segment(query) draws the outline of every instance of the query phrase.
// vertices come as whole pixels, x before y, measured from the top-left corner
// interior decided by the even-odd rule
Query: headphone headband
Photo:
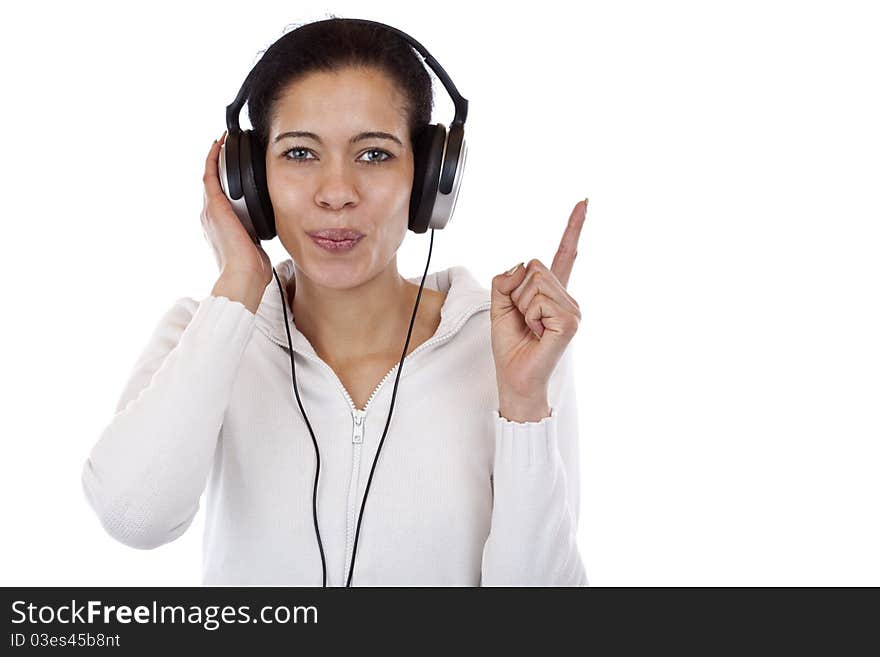
[[[441,65],[430,54],[424,46],[404,32],[392,26],[379,22],[365,19],[347,18],[343,19],[333,18],[313,22],[299,27],[343,20],[349,22],[379,26],[395,33],[407,41],[423,58],[424,63],[428,65],[441,82],[454,103],[455,113],[450,129],[455,124],[461,125],[466,121],[468,110],[468,101],[460,94],[452,81]],[[252,76],[259,66],[259,61],[247,76],[233,102],[226,107],[226,119],[228,132],[240,131],[239,117],[242,108],[246,102],[249,84]],[[293,34],[300,28],[296,28],[273,43],[267,50],[263,57],[282,40]]]

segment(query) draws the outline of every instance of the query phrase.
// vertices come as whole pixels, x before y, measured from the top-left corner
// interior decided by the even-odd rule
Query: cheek
[[[288,168],[278,165],[267,165],[266,178],[270,199],[274,207],[283,208],[301,200],[306,193],[306,187],[303,183],[302,179],[293,168]]]
[[[394,183],[390,182],[380,187],[371,187],[367,194],[361,193],[361,201],[367,201],[380,212],[398,218],[403,214],[408,215],[411,195],[411,184],[404,184],[399,180]]]

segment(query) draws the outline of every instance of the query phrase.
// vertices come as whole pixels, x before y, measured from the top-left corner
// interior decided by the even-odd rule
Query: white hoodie
[[[181,298],[165,313],[130,375],[114,415],[85,462],[81,480],[86,496],[108,534],[127,545],[148,550],[177,539],[191,525],[207,485],[202,581],[207,585],[322,586],[321,556],[315,534],[312,503],[316,461],[314,445],[294,394],[281,296],[273,276],[256,314],[227,297]],[[589,586],[576,540],[580,496],[577,404],[570,342],[551,378],[548,392],[551,415],[538,422],[513,423],[500,416],[490,330],[490,293],[462,266],[428,274],[425,287],[448,292],[436,334],[405,358],[390,423],[365,503],[351,586]],[[398,364],[377,384],[364,409],[357,409],[335,372],[321,359],[293,322],[287,312],[295,356],[297,389],[320,451],[317,515],[330,586],[346,585],[361,503],[389,411]],[[275,268],[284,287],[294,272],[290,258]],[[422,276],[406,279],[419,285]]]

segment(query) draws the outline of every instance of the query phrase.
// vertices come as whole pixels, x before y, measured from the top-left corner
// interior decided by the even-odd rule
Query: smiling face
[[[391,79],[375,69],[350,67],[333,72],[314,72],[288,85],[274,105],[269,129],[266,163],[267,184],[274,211],[278,237],[300,270],[317,284],[336,289],[355,287],[387,268],[407,233],[413,173],[413,156],[403,98]],[[331,252],[317,245],[307,233],[328,228],[350,228],[364,234],[354,248],[345,252]],[[391,138],[364,134],[386,132]],[[313,134],[286,135],[293,132]]]

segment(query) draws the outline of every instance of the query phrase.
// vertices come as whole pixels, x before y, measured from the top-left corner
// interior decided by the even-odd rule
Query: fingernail
[[[512,268],[508,270],[505,272],[505,276],[510,276],[514,274],[519,268],[523,263],[521,262]]]

